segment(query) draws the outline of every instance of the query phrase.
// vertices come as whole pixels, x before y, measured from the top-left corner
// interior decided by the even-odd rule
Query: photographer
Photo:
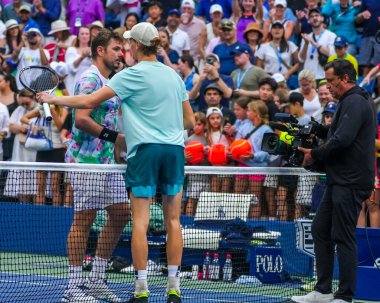
[[[319,147],[311,149],[301,148],[298,149],[305,154],[304,165],[309,165],[314,161],[321,161],[326,166],[327,187],[312,225],[312,235],[314,239],[318,281],[315,286],[315,290],[305,296],[293,296],[291,300],[298,303],[352,302],[356,284],[357,247],[355,235],[356,225],[362,202],[370,197],[374,184],[374,175],[376,123],[375,113],[368,94],[356,85],[356,72],[352,64],[346,60],[338,59],[326,65],[325,70],[328,89],[339,101],[332,125],[328,128],[319,127],[317,135],[327,141]],[[339,287],[336,293],[332,295],[332,287],[335,245],[336,246],[340,272],[339,277]]]
[[[49,52],[43,49],[42,40],[43,42],[43,37],[39,29],[35,28],[30,28],[28,31],[22,34],[22,42],[20,45],[21,48],[13,51],[12,55],[12,59],[14,62],[18,62],[16,79],[18,90],[23,88],[19,80],[19,72],[24,68],[28,66],[35,65],[47,65],[49,61],[50,57]]]

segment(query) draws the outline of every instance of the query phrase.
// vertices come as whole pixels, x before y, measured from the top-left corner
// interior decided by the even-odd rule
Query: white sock
[[[135,272],[135,290],[134,295],[137,296],[141,294],[142,293],[148,293],[147,274],[147,270],[139,270]]]
[[[178,292],[179,295],[180,293],[180,277],[179,279],[180,270],[179,266],[175,265],[168,265],[168,275],[167,292],[174,290]]]
[[[83,269],[82,271],[82,266],[79,266],[69,265],[69,288],[80,286],[82,283],[82,275]]]
[[[105,279],[106,277],[106,273],[105,273],[108,262],[108,260],[106,259],[101,258],[97,256],[95,256],[93,263],[91,273],[90,271],[89,278],[90,280],[94,280]]]

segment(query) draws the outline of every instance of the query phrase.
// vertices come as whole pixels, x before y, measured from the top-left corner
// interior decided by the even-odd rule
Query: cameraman
[[[16,80],[18,89],[21,90],[23,87],[19,80],[19,74],[22,69],[28,66],[35,65],[48,65],[50,57],[49,52],[43,48],[42,43],[43,37],[39,29],[35,28],[30,28],[28,31],[22,34],[22,42],[20,45],[21,48],[14,50],[12,54],[12,58],[14,62],[18,62]]]
[[[312,225],[312,234],[315,245],[315,254],[318,279],[314,291],[304,296],[292,296],[292,301],[301,303],[352,302],[356,284],[357,246],[355,235],[356,225],[362,202],[370,197],[374,185],[375,141],[377,127],[373,105],[368,94],[356,85],[356,71],[351,63],[343,59],[338,59],[325,65],[327,87],[335,98],[339,101],[332,124],[328,129],[320,128],[316,134],[323,139],[326,138],[325,144],[313,149],[298,148],[305,154],[304,165],[310,165],[314,160],[322,162],[326,166],[327,187]],[[339,277],[339,286],[336,293],[332,295],[332,284],[334,264],[334,253],[336,245],[340,272]]]

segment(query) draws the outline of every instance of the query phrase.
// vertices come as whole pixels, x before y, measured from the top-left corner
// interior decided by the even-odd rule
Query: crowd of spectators
[[[222,144],[228,147],[235,139],[247,139],[253,147],[253,155],[238,162],[231,159],[226,165],[251,166],[261,167],[277,165],[287,165],[286,160],[277,161],[260,148],[264,134],[276,131],[268,126],[277,112],[288,113],[296,116],[300,124],[308,124],[312,119],[321,123],[330,124],[337,102],[330,94],[324,76],[324,64],[338,58],[348,60],[356,67],[358,80],[375,97],[380,95],[380,78],[373,77],[380,69],[380,44],[376,42],[376,35],[380,29],[380,1],[376,0],[291,0],[166,0],[161,2],[154,0],[35,0],[31,1],[3,0],[1,7],[0,34],[0,136],[2,140],[0,147],[1,158],[6,161],[64,162],[64,147],[71,128],[70,113],[62,108],[53,109],[53,149],[60,151],[51,156],[47,153],[25,149],[25,136],[39,114],[33,95],[24,89],[18,79],[19,70],[30,65],[49,65],[59,74],[61,81],[56,94],[73,94],[75,84],[84,70],[91,66],[91,41],[103,27],[115,31],[121,35],[141,21],[151,22],[159,29],[161,46],[157,55],[159,61],[177,71],[183,78],[197,122],[193,132],[184,134],[186,142],[198,141],[204,144],[206,152],[215,144]],[[189,179],[189,183],[195,182],[205,190],[256,194],[260,203],[251,212],[251,217],[268,216],[288,220],[302,215],[304,206],[310,206],[312,188],[319,181],[315,178],[271,178],[261,175],[232,177],[223,175],[209,181]],[[46,175],[40,174],[41,181],[26,190],[12,184],[14,196],[30,199],[39,205],[45,203]],[[120,69],[136,65],[128,41],[124,41],[122,64]],[[52,176],[53,205],[70,205],[59,192],[56,185],[60,176]],[[187,192],[188,205],[184,204],[184,213],[194,215],[199,194]],[[21,180],[30,176],[25,175],[13,179]],[[210,165],[206,158],[200,165]],[[5,192],[11,188],[6,183]],[[122,161],[118,154],[116,159]]]

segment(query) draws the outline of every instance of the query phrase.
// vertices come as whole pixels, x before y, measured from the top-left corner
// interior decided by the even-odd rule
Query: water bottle
[[[206,280],[210,280],[210,262],[211,264],[210,257],[210,252],[206,252],[206,256],[203,263],[203,279]]]
[[[211,280],[219,280],[220,268],[219,260],[219,256],[216,252],[214,255],[214,258],[211,264]]]
[[[232,277],[232,266],[231,255],[229,254],[226,255],[226,260],[223,267],[223,281],[231,281]]]

